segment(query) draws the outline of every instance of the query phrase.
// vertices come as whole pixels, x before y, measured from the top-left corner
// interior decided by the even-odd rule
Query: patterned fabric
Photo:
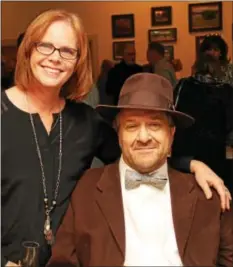
[[[125,177],[125,187],[127,190],[134,189],[138,187],[142,184],[145,184],[154,186],[157,188],[162,190],[166,184],[167,180],[167,178],[165,175],[159,174],[157,172],[150,174],[144,175],[139,173],[135,171],[130,170],[126,170]]]
[[[233,64],[230,64],[230,63],[226,65],[222,65],[221,69],[223,74],[221,77],[212,77],[209,75],[195,74],[194,77],[199,81],[205,83],[216,83],[223,84],[223,83],[231,85],[233,88]]]
[[[233,64],[231,63],[227,64],[226,66],[222,66],[222,69],[225,74],[223,78],[219,80],[221,81],[221,82],[229,84],[233,87]]]

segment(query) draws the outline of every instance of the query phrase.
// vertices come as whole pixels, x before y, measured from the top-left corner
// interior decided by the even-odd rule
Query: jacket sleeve
[[[72,202],[71,202],[65,215],[62,223],[57,232],[54,246],[52,248],[52,256],[49,261],[47,265],[47,267],[77,267],[78,265],[78,260],[76,256],[75,241],[74,217],[74,211],[72,206]]]
[[[231,267],[233,266],[233,211],[231,207],[230,211],[226,211],[221,215],[221,219],[220,238],[220,242],[217,267],[218,266]]]

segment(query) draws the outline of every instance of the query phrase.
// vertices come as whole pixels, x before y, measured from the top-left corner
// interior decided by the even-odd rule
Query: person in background
[[[146,58],[147,56],[147,61],[148,63],[143,65],[143,72],[154,73],[154,68],[155,62],[153,54],[153,45],[148,44],[147,53]],[[173,67],[176,73],[177,72],[182,71],[183,67],[182,63],[180,59],[171,59],[169,53],[166,53],[166,49],[165,52],[164,56],[167,60]]]
[[[144,72],[148,72],[157,74],[164,77],[169,80],[173,87],[175,86],[177,82],[176,78],[175,71],[171,63],[166,60],[165,55],[165,50],[164,46],[160,43],[156,42],[150,42],[148,46],[147,55],[147,59],[149,63],[147,66],[144,66]]]
[[[113,102],[112,97],[106,93],[106,85],[109,71],[114,67],[114,62],[106,59],[102,61],[100,74],[99,75],[96,84],[97,87],[99,92],[100,104],[112,104]]]
[[[168,80],[158,75],[147,73],[139,73],[128,78],[122,88],[117,106],[104,106],[115,113],[115,126],[118,133],[122,153],[119,161],[103,168],[93,169],[86,172],[73,192],[68,210],[58,231],[56,242],[52,250],[52,256],[47,267],[106,266],[218,266],[233,267],[233,216],[232,209],[222,214],[218,197],[215,192],[212,201],[205,199],[200,189],[191,175],[176,171],[169,166],[167,161],[176,128],[188,127],[195,121],[187,114],[176,111],[170,103],[172,102],[173,88]]]
[[[172,149],[172,156],[177,157],[185,156],[187,157],[191,156],[198,160],[205,162],[209,166],[220,176],[223,177],[224,181],[231,191],[233,191],[233,174],[227,173],[226,162],[226,145],[233,146],[233,89],[229,84],[218,82],[222,72],[221,65],[218,59],[207,53],[208,54],[201,54],[195,64],[195,72],[194,76],[181,79],[174,91],[176,110],[184,112],[195,118],[195,123],[192,127],[185,129],[177,129]]]
[[[1,89],[2,91],[7,89],[13,86],[14,85],[15,67],[15,61],[7,62],[8,61],[3,59],[5,58],[2,58],[2,64],[1,81]],[[24,36],[24,33],[20,33],[17,39],[16,45],[17,49],[18,50]],[[17,54],[17,51],[16,52]]]
[[[86,97],[84,98],[83,102],[89,105],[93,108],[96,108],[99,103],[99,92],[97,87],[96,84],[93,84],[90,91]]]
[[[203,54],[207,54],[211,55],[219,61],[221,65],[222,72],[220,77],[217,79],[221,82],[230,84],[233,88],[233,65],[228,58],[228,46],[224,39],[219,35],[217,34],[213,34],[215,35],[207,35],[204,39],[200,46],[199,51],[200,55]]]
[[[121,62],[117,64],[109,71],[106,86],[106,90],[107,94],[113,97],[113,104],[117,104],[120,91],[126,79],[132,75],[138,73],[142,72],[142,66],[139,65],[135,63],[136,59],[136,51],[134,45],[130,44],[126,44],[124,48],[123,54],[123,58]]]

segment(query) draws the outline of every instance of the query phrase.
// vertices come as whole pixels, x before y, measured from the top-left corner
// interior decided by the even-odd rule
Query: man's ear
[[[173,138],[176,131],[176,127],[172,127],[171,129],[172,133]]]
[[[176,127],[175,126],[171,127],[170,131],[171,129],[172,144],[174,140],[174,136],[176,131]]]

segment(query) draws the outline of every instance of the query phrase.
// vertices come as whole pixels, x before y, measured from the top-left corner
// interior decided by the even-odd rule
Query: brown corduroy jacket
[[[123,266],[125,257],[125,231],[123,207],[118,163],[98,169],[91,169],[86,172],[74,190],[68,210],[58,231],[55,244],[52,251],[52,257],[49,262],[48,267],[68,267],[80,265],[83,266]],[[172,212],[175,232],[179,253],[184,266],[233,266],[233,215],[232,210],[222,213],[220,207],[220,201],[215,191],[211,200],[207,200],[192,175],[181,173],[173,169],[169,168],[169,176],[171,195]]]

